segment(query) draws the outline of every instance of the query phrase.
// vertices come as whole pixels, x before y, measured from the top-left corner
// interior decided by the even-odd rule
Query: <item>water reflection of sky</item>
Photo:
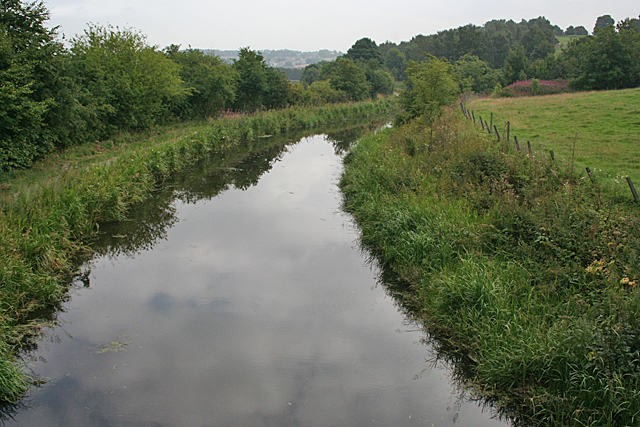
[[[42,344],[33,370],[52,380],[33,394],[27,403],[33,408],[20,412],[12,424],[28,426],[365,426],[373,425],[500,426],[472,402],[461,405],[450,385],[447,370],[429,369],[427,348],[419,342],[422,333],[407,325],[383,290],[376,286],[375,273],[364,263],[346,216],[339,212],[339,194],[335,185],[342,167],[331,146],[320,137],[312,137],[293,147],[258,184],[245,191],[230,190],[213,199],[192,204],[175,203],[179,220],[153,249],[133,256],[103,257],[92,262],[91,287],[75,292],[52,339]]]

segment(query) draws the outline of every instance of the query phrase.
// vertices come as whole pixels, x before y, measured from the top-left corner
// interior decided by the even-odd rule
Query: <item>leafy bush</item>
[[[147,44],[145,35],[133,30],[109,26],[103,27],[91,24],[84,34],[71,40],[71,62],[76,78],[83,90],[80,102],[87,108],[94,111],[100,122],[104,124],[106,136],[117,131],[147,128],[167,117],[170,105],[180,102],[189,92],[180,79],[178,65]]]
[[[451,64],[446,60],[442,60],[430,55],[427,61],[421,63],[409,61],[407,69],[408,81],[408,88],[400,95],[400,100],[408,118],[422,117],[429,124],[433,123],[442,113],[444,107],[455,101],[459,92],[459,87],[454,78]]]

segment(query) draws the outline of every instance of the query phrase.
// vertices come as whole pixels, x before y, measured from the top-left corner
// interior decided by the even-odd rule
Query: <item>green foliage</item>
[[[573,26],[569,26],[565,31],[564,35],[568,36],[572,35],[585,36],[589,34],[585,27],[583,26],[579,26],[574,28]]]
[[[285,73],[283,71],[276,69],[270,67],[267,72],[267,89],[264,98],[264,104],[266,108],[273,109],[278,109],[287,107],[289,105],[291,96],[291,84]]]
[[[104,27],[91,24],[84,34],[71,40],[71,65],[83,91],[79,100],[87,108],[93,111],[105,130],[105,136],[117,131],[147,128],[167,117],[169,106],[180,103],[188,93],[180,78],[178,65],[147,44],[144,34],[131,30],[108,26]]]
[[[49,17],[48,12],[42,3],[23,4],[18,0],[2,0],[0,12],[0,172],[13,168],[30,166],[32,162],[44,156],[60,143],[62,131],[56,126],[62,119],[66,106],[63,84],[63,67],[61,55],[64,51],[62,45],[55,41],[55,32],[45,27],[45,23]]]
[[[598,17],[595,24],[593,32],[594,36],[600,29],[603,29],[609,26],[613,26],[615,23],[614,19],[609,15],[605,15]]]
[[[370,88],[370,92],[369,97],[374,99],[378,94],[383,95],[390,95],[394,93],[395,83],[393,78],[389,72],[379,69],[373,70],[368,68],[365,72],[366,79],[369,84]]]
[[[266,73],[267,65],[264,58],[261,54],[246,47],[239,50],[239,59],[234,60],[233,67],[238,76],[238,81],[236,89],[236,100],[234,104],[236,109],[246,111],[254,111],[260,108],[263,104],[264,97],[267,90],[267,77]]]
[[[205,55],[201,50],[188,49],[184,51],[179,51],[179,46],[173,45],[164,50],[166,55],[180,66],[180,77],[190,92],[180,103],[175,106],[180,117],[191,118],[199,118],[214,117],[233,102],[235,98],[235,85],[237,77],[233,69],[218,57],[214,55]]]
[[[312,64],[305,67],[303,74],[301,78],[301,83],[306,87],[317,81],[321,80],[320,75],[320,71],[322,67],[327,61],[323,61],[318,63]]]
[[[343,56],[357,62],[361,61],[364,62],[368,62],[373,59],[378,65],[382,65],[384,62],[380,49],[375,42],[368,38],[363,38],[356,41],[347,52],[347,54]]]
[[[454,78],[451,64],[447,61],[430,56],[427,62],[421,63],[410,61],[406,72],[408,76],[408,88],[401,94],[400,101],[409,118],[422,117],[426,123],[431,124],[442,114],[443,108],[456,100],[459,93],[459,87]]]
[[[268,109],[283,108],[289,104],[291,92],[290,82],[284,73],[267,65],[262,54],[251,50],[247,47],[240,49],[238,60],[234,60],[233,67],[237,75],[235,108],[242,111],[256,111],[264,108]]]
[[[519,46],[514,50],[510,51],[505,61],[503,68],[503,72],[505,79],[505,83],[510,84],[516,81],[527,79],[527,70],[529,66],[529,62],[526,55],[525,50],[523,46]]]
[[[334,89],[328,80],[321,80],[313,83],[307,88],[305,93],[304,102],[306,105],[317,106],[323,105],[329,103],[336,103],[348,101],[346,92],[336,89]]]
[[[483,27],[471,24],[448,30],[440,31],[436,34],[427,36],[421,35],[416,36],[411,41],[401,43],[400,48],[408,60],[421,61],[425,60],[425,54],[429,54],[455,62],[465,55],[473,55],[488,63],[491,68],[498,69],[502,67],[509,52],[520,46],[525,47],[525,55],[532,60],[545,58],[548,54],[554,52],[554,47],[557,43],[555,36],[564,34],[558,26],[552,26],[546,18],[540,17],[529,21],[523,20],[517,23],[512,20],[494,20],[486,22]]]
[[[405,71],[406,69],[406,61],[404,55],[400,49],[396,47],[392,47],[394,48],[389,49],[385,57],[385,65],[393,77],[397,81],[401,81],[406,79]]]
[[[473,91],[475,93],[486,93],[491,91],[499,81],[500,77],[498,72],[490,68],[488,63],[479,59],[477,56],[468,54],[458,60],[454,65],[454,75],[460,87],[461,92]]]
[[[640,32],[635,29],[622,26],[618,32],[613,25],[607,25],[596,32],[595,36],[588,37],[579,43],[570,44],[567,55],[576,58],[576,68],[574,72],[578,76],[570,83],[576,88],[582,90],[597,90],[630,88],[640,86]]]
[[[558,43],[551,28],[542,28],[539,26],[534,26],[522,37],[522,45],[524,48],[528,58],[531,60],[542,59],[546,58],[549,54],[553,54],[555,50],[555,44]]]
[[[329,81],[332,88],[346,93],[349,100],[354,101],[361,101],[367,99],[370,94],[371,87],[367,80],[366,75],[364,70],[356,65],[350,58],[340,57],[335,62],[327,71]]]

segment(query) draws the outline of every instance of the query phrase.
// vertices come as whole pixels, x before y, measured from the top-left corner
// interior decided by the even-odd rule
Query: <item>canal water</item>
[[[57,319],[57,326],[47,333],[30,357],[30,369],[46,381],[22,402],[5,424],[13,426],[53,426],[374,426],[507,426],[506,422],[493,419],[490,410],[472,400],[452,382],[450,369],[433,363],[433,350],[424,342],[425,332],[404,316],[379,280],[379,271],[366,262],[367,257],[357,245],[357,231],[350,217],[340,210],[341,197],[337,185],[342,167],[340,151],[345,142],[318,134],[283,147],[275,145],[221,172],[204,164],[181,176],[132,213],[130,221],[103,225],[96,256],[81,267],[84,274],[75,284]]]

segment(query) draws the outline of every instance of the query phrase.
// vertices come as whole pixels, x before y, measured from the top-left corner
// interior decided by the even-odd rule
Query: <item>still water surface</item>
[[[272,151],[254,157],[223,174],[193,172],[192,189],[185,189],[182,184],[157,195],[154,206],[142,206],[133,215],[142,219],[107,227],[96,258],[84,265],[88,280],[74,288],[56,327],[40,345],[31,365],[35,373],[51,380],[33,391],[8,426],[372,426],[507,426],[454,388],[447,369],[432,366],[430,348],[421,342],[424,332],[403,317],[377,280],[377,270],[368,265],[356,242],[357,233],[349,217],[340,211],[340,195],[336,185],[341,171],[341,159],[326,136],[307,137],[281,151]],[[234,185],[224,180],[235,173]],[[257,165],[259,172],[247,172]]]

